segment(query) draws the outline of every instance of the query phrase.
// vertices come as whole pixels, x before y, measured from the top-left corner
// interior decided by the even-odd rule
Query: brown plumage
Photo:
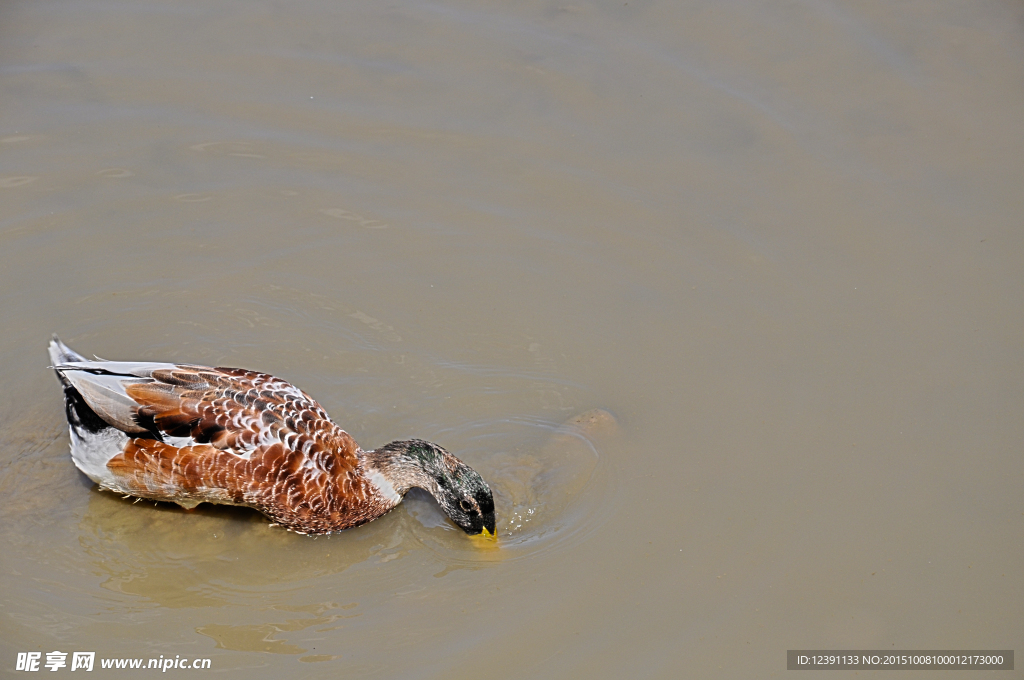
[[[50,345],[51,359],[64,388],[74,461],[79,468],[102,487],[137,497],[174,502],[188,508],[204,502],[253,507],[283,526],[300,533],[320,534],[338,531],[376,519],[398,505],[407,490],[415,486],[429,490],[452,520],[469,533],[495,533],[493,495],[477,473],[439,446],[419,440],[396,441],[376,451],[362,451],[349,434],[336,425],[316,401],[289,383],[267,374],[241,369],[155,363],[88,361],[55,338]]]

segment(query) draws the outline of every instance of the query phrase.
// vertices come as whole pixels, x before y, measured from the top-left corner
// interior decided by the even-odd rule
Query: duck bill
[[[479,545],[493,545],[497,543],[497,538],[496,531],[490,531],[486,526],[477,534],[471,534],[470,537],[473,541],[475,543]]]

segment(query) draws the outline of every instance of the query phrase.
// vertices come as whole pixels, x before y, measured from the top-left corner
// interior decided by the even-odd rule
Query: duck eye
[[[472,504],[467,500],[463,499],[459,503],[460,508],[465,512],[470,512],[472,508]]]

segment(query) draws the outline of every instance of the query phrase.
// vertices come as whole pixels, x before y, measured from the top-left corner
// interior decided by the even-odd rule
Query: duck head
[[[488,485],[477,472],[439,445],[423,440],[413,439],[392,442],[372,452],[367,452],[367,457],[401,496],[413,487],[421,488],[432,494],[447,516],[468,534],[494,536],[496,524],[493,495]]]

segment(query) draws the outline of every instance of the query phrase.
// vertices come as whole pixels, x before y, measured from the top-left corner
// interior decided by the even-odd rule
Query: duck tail
[[[87,405],[79,392],[61,370],[55,368],[55,372],[64,389],[66,416],[73,433],[82,435],[86,432],[95,433],[110,426]],[[54,334],[49,344],[48,349],[52,367],[68,364],[88,361],[86,358],[68,347]]]
[[[48,348],[51,364],[55,366],[62,364],[82,362],[88,361],[85,357],[79,354],[65,345],[55,333],[49,344]]]

